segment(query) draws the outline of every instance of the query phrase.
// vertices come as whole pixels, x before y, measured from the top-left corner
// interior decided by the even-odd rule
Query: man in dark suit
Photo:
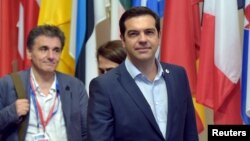
[[[90,95],[88,108],[87,127],[87,131],[88,141],[198,141],[198,135],[196,125],[194,109],[187,77],[185,71],[182,67],[170,64],[161,63],[155,58],[155,54],[158,48],[160,40],[160,19],[156,14],[146,7],[136,7],[128,10],[121,16],[119,23],[122,42],[127,52],[127,58],[122,64],[103,75],[92,80],[90,84]]]
[[[8,75],[0,79],[0,133],[3,141],[16,141],[20,140],[31,141],[46,140],[59,141],[81,141],[86,140],[86,121],[88,96],[82,82],[77,79],[59,72],[55,71],[57,65],[60,59],[61,52],[63,48],[65,40],[64,34],[58,27],[50,25],[43,25],[34,28],[29,34],[27,39],[28,55],[31,60],[32,64],[30,69],[19,72],[18,73],[26,91],[26,98],[22,99],[17,99],[17,93],[10,75]],[[18,130],[25,122],[26,124],[22,133],[18,134]],[[23,138],[19,138],[22,134]]]

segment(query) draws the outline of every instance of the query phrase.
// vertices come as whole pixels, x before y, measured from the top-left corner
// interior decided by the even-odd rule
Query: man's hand
[[[29,110],[29,101],[26,99],[17,99],[15,103],[16,105],[16,110],[17,114],[19,117],[23,116],[27,114]]]

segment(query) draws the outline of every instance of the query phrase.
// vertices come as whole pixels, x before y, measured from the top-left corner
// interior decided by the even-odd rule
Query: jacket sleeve
[[[80,94],[81,94],[80,99],[81,99],[80,101],[81,117],[81,135],[83,139],[83,141],[87,141],[87,112],[88,100],[88,96],[86,90],[85,91],[84,86],[81,82],[81,84],[80,88],[83,88],[79,91],[81,91]]]
[[[90,89],[89,95],[90,95],[88,108],[87,125],[88,141],[114,141],[114,120],[112,114],[112,107],[108,97],[104,86],[100,84],[101,82],[96,79],[94,79],[90,84]],[[107,82],[102,82],[105,83],[109,83]]]
[[[15,103],[17,96],[16,98],[16,93],[13,85],[12,82],[11,78],[7,76],[8,77],[1,78],[0,81],[0,134],[7,128],[13,125],[18,123],[19,119],[17,114],[16,112],[16,108]]]

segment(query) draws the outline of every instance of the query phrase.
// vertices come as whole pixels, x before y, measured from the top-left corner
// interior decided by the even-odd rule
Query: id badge
[[[49,139],[46,135],[45,133],[37,133],[39,134],[32,135],[34,141],[49,141]]]

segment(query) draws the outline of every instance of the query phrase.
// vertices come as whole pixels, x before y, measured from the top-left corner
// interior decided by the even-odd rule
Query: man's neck
[[[149,80],[153,81],[155,77],[156,76],[158,71],[156,62],[154,61],[156,60],[149,60],[151,61],[139,62],[140,63],[133,62],[134,65],[145,75],[146,75]]]
[[[32,69],[33,74],[36,81],[39,87],[45,95],[48,95],[50,89],[54,81],[55,77],[55,73],[43,73],[39,72],[34,69]]]

